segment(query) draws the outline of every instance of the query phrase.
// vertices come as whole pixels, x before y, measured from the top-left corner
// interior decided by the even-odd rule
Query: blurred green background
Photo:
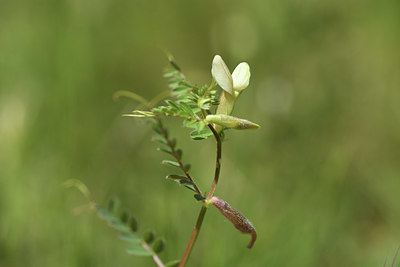
[[[131,256],[125,253],[125,243],[117,239],[116,233],[89,211],[73,212],[87,202],[77,190],[64,188],[60,185],[69,178],[80,179],[88,186],[97,202],[105,204],[112,195],[120,196],[123,207],[131,210],[139,218],[141,230],[153,229],[168,241],[161,258],[168,260],[181,258],[200,208],[190,192],[163,178],[172,171],[158,163],[166,156],[156,151],[149,128],[139,120],[121,117],[122,113],[131,111],[137,104],[127,98],[114,102],[111,95],[118,90],[132,90],[149,99],[166,89],[166,81],[161,75],[167,61],[160,47],[171,51],[189,79],[199,85],[210,82],[211,60],[216,53],[222,55],[231,70],[242,60],[251,65],[252,76],[250,85],[237,103],[234,115],[262,124],[260,131],[229,131],[223,150],[222,172],[217,194],[246,215],[257,228],[259,238],[252,250],[245,249],[250,236],[240,234],[214,209],[209,210],[188,266],[383,266],[385,260],[391,261],[400,242],[400,107],[400,2],[396,0],[378,1],[338,1],[292,0],[242,1],[212,0],[196,1],[172,0],[168,1],[78,0],[1,0],[0,5],[0,266],[154,266],[150,259]],[[213,139],[202,142],[191,141],[179,120],[171,119],[168,124],[184,151],[184,160],[193,164],[192,173],[204,190],[208,190],[213,174],[215,146]]]

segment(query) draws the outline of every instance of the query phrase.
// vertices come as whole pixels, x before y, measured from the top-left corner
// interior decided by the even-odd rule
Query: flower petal
[[[232,76],[228,68],[222,58],[218,55],[216,55],[213,60],[212,64],[212,68],[211,72],[213,77],[219,86],[224,90],[230,94],[233,95],[233,81]]]
[[[249,84],[250,74],[250,69],[249,65],[245,62],[242,62],[236,67],[232,74],[233,82],[233,90],[235,91],[239,91],[239,92],[246,88]]]

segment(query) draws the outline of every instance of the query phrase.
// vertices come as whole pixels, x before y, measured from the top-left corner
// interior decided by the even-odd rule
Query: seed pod
[[[208,115],[205,120],[209,123],[213,123],[221,126],[239,130],[248,129],[258,129],[260,126],[257,124],[246,120],[231,116],[227,115],[219,114],[215,115]]]
[[[251,222],[238,211],[232,207],[226,202],[223,200],[219,198],[214,196],[213,198],[212,196],[211,203],[229,220],[230,220],[235,227],[237,229],[241,232],[247,234],[251,234],[252,238],[250,242],[247,247],[251,249],[256,240],[257,236],[256,230],[255,229]]]

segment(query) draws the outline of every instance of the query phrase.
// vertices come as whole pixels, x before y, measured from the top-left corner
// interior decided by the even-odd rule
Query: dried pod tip
[[[241,232],[247,234],[251,234],[252,238],[248,246],[246,247],[251,248],[252,248],[256,240],[257,236],[256,230],[250,221],[238,211],[232,207],[225,201],[219,198],[214,196],[213,198],[212,196],[211,203],[229,220],[230,220],[235,227],[237,229]]]

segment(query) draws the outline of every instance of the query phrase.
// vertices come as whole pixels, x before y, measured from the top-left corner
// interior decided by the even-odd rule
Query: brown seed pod
[[[251,234],[252,238],[248,246],[246,247],[251,248],[252,248],[256,240],[257,236],[256,230],[250,221],[238,211],[232,207],[226,202],[223,200],[219,198],[214,196],[213,198],[212,196],[211,202],[227,219],[231,221],[234,226],[241,232],[247,234]]]

